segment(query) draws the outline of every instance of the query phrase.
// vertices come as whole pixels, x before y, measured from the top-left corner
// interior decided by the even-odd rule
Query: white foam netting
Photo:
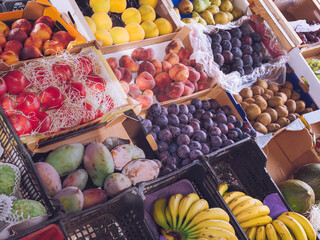
[[[57,132],[62,129],[68,129],[79,125],[82,119],[85,119],[87,123],[93,120],[98,112],[101,111],[100,117],[115,108],[126,104],[125,98],[119,93],[120,89],[113,81],[95,53],[93,49],[87,49],[78,54],[71,54],[65,51],[56,56],[44,58],[40,58],[34,61],[25,64],[18,69],[24,73],[30,83],[24,91],[32,92],[38,95],[49,86],[57,87],[64,95],[65,99],[62,107],[58,109],[48,110],[45,112],[51,117],[52,123],[48,132],[49,133]],[[73,75],[70,81],[77,81],[84,84],[86,91],[86,97],[80,97],[77,91],[67,91],[68,84],[61,84],[58,79],[58,75],[54,76],[51,69],[54,64],[66,64],[70,66],[73,73]],[[77,65],[77,59],[81,57],[86,57],[90,59],[93,64],[93,74],[102,78],[105,84],[105,91],[99,91],[95,90],[96,85],[99,87],[102,84],[93,84],[90,89],[85,80],[87,76]],[[36,134],[40,129],[37,129],[30,134]],[[16,95],[8,95],[14,99],[16,99]],[[6,72],[2,72],[2,77]]]
[[[17,194],[19,190],[20,186],[21,179],[21,175],[20,171],[18,167],[14,165],[13,164],[0,162],[0,166],[7,166],[11,167],[14,170],[15,174],[15,184],[13,190],[11,194],[9,194],[9,196],[13,196]]]

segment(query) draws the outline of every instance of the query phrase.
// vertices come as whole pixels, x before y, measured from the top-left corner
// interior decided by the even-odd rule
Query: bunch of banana
[[[169,201],[165,198],[160,198],[154,203],[153,212],[153,217],[155,221],[161,228],[162,235],[170,240],[175,240],[179,239],[183,240],[206,239],[237,240],[234,229],[229,222],[229,216],[222,208],[209,208],[208,202],[204,199],[201,199],[196,193],[192,193],[184,197],[182,194],[175,194],[170,197]]]
[[[252,228],[260,226],[264,226],[272,222],[272,218],[268,215],[270,211],[269,207],[265,205],[259,200],[251,197],[242,192],[238,191],[235,191],[224,194],[223,198],[236,218],[242,228],[245,229]],[[254,235],[255,232],[254,229],[247,234]]]

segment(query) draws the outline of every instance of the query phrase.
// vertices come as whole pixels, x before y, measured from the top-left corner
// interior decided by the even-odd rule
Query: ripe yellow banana
[[[277,233],[275,229],[271,223],[267,224],[265,228],[266,228],[266,234],[268,239],[272,239],[276,240],[277,238]]]
[[[168,205],[165,209],[165,214],[167,222],[170,228],[172,228],[172,218]]]
[[[253,228],[249,228],[246,232],[246,236],[251,240],[255,240],[256,233],[257,229],[257,227],[251,227]]]
[[[260,206],[257,206],[249,208],[239,213],[236,217],[237,221],[240,223],[251,219],[254,218],[262,216],[267,215],[270,213],[270,210],[268,206],[264,205]]]
[[[285,225],[284,223],[279,220],[274,220],[272,223],[272,224],[274,227],[276,231],[281,238],[283,240],[293,240],[289,230],[288,229]]]
[[[232,213],[236,216],[243,211],[249,208],[256,206],[262,206],[263,204],[260,200],[256,199],[249,199],[245,201],[240,204],[233,209]]]
[[[165,209],[167,201],[165,198],[160,198],[154,203],[153,212],[153,217],[156,223],[160,226],[165,230],[166,230],[170,228],[168,225],[165,214]]]
[[[218,240],[226,240],[226,239],[216,234],[208,233],[201,233],[199,236],[199,237],[194,238],[198,240],[203,238],[203,239]],[[189,238],[187,239],[189,240]]]
[[[280,215],[277,219],[284,223],[288,229],[292,232],[295,238],[295,239],[300,240],[306,240],[308,239],[306,234],[302,226],[293,218],[289,216],[285,215]]]
[[[306,218],[300,214],[295,212],[287,212],[282,214],[282,215],[286,215],[291,217],[295,219],[296,221],[300,223],[300,224],[303,228],[305,231],[308,238],[308,240],[316,240],[316,235],[315,231],[313,227],[307,218]]]
[[[221,196],[223,196],[228,189],[228,184],[226,183],[223,183],[219,184],[218,190]]]
[[[252,199],[252,197],[245,195],[246,196],[241,196],[237,197],[232,201],[228,204],[228,208],[229,207],[231,211],[237,206],[241,203],[249,199]]]
[[[184,229],[185,226],[199,213],[208,209],[209,207],[209,206],[208,202],[204,199],[200,199],[198,200],[192,204],[187,213],[184,221],[182,227],[181,225],[181,229]]]
[[[265,225],[272,222],[272,218],[268,216],[261,216],[263,217],[259,217],[252,219],[251,219],[247,221],[240,223],[240,226],[243,228],[247,228],[252,227]]]
[[[230,221],[229,216],[223,209],[219,208],[211,208],[197,214],[191,221],[184,229],[185,230],[187,230],[201,222],[207,220],[211,219],[222,220],[228,222]]]
[[[192,193],[190,194],[189,194],[182,199],[179,205],[179,207],[178,214],[179,218],[177,226],[177,229],[179,229],[186,215],[192,204],[200,199],[198,195],[196,193]]]
[[[239,196],[244,196],[245,194],[245,193],[238,191],[234,191],[232,192],[226,193],[223,197],[223,198],[227,205],[235,198]]]
[[[256,235],[256,239],[254,240],[266,240],[266,233],[265,226],[259,226],[257,229]]]
[[[220,228],[212,227],[205,227],[195,232],[191,235],[189,236],[191,237],[195,236],[200,237],[208,237],[201,235],[204,233],[215,234],[224,238],[227,240],[238,240],[238,238],[232,233],[226,230]]]
[[[181,194],[174,194],[176,195],[172,195],[169,200],[168,205],[170,212],[170,213],[172,217],[172,228],[175,229],[176,229],[177,221],[178,212],[179,208],[179,204],[184,195]]]
[[[167,232],[163,229],[161,229],[161,234],[168,240],[174,240],[176,239],[172,236],[165,233]]]
[[[211,220],[206,220],[199,223],[187,231],[189,233],[195,232],[196,231],[202,228],[207,227],[214,227],[224,229],[234,234],[235,234],[234,228],[233,228],[231,224],[225,221],[219,220],[209,219]]]

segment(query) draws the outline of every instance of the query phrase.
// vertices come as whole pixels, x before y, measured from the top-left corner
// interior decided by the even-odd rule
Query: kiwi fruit
[[[274,92],[274,93],[279,91],[279,86],[276,84],[272,83],[268,85],[268,89],[269,89]]]
[[[262,95],[265,91],[265,89],[263,87],[259,86],[252,86],[251,89],[253,93],[254,97],[256,95]]]
[[[267,102],[272,96],[269,95],[264,93],[264,94],[261,95]]]
[[[268,125],[267,128],[268,132],[274,132],[280,129],[280,125],[276,123],[272,123]]]
[[[278,116],[278,114],[276,110],[272,108],[269,107],[264,111],[269,114],[271,118],[271,121],[274,122],[277,120]]]
[[[278,117],[287,117],[288,115],[288,111],[286,107],[287,106],[278,106],[274,109],[277,111],[278,115]]]
[[[255,102],[253,102],[257,105],[258,105],[262,112],[268,107],[267,101],[261,96],[259,95],[253,97],[257,97],[255,98]]]
[[[313,109],[311,108],[306,108],[303,112],[303,114],[308,113],[313,111]]]
[[[292,122],[297,119],[296,115],[293,113],[289,113],[287,118],[291,121],[289,122]]]
[[[283,88],[287,88],[291,90],[292,92],[293,90],[293,86],[291,82],[287,81],[282,85]]]
[[[253,124],[253,128],[257,131],[263,134],[267,134],[268,132],[267,128],[261,123],[260,122],[256,122]]]
[[[265,94],[267,94],[271,96],[272,98],[274,96],[274,92],[272,90],[268,89],[266,89],[265,92]]]
[[[237,103],[241,103],[242,102],[242,98],[241,95],[237,94],[233,94],[233,96],[234,98]]]
[[[298,113],[302,113],[305,109],[305,102],[300,100],[298,101],[296,101],[296,112]]]
[[[255,120],[261,113],[261,109],[257,106],[259,105],[253,104],[248,104],[250,105],[246,107],[246,113],[249,120]]]
[[[293,91],[291,95],[291,98],[296,101],[298,101],[300,98],[300,94],[294,91]]]
[[[276,122],[277,123],[279,124],[281,128],[286,126],[290,124],[290,120],[287,118],[283,117],[279,117]]]
[[[257,117],[256,122],[260,122],[261,123],[265,126],[269,125],[271,122],[271,117],[268,113],[264,112],[265,113],[262,113]]]
[[[252,90],[249,88],[244,88],[240,91],[239,95],[240,94],[243,99],[248,98],[252,98],[253,94]]]
[[[245,111],[247,107],[248,105],[249,107],[249,103],[245,102],[241,102],[240,104],[243,110]]]
[[[245,102],[246,102],[250,104],[255,102],[255,98],[254,100],[251,96],[251,98],[247,98],[242,101]]]
[[[284,105],[284,99],[282,97],[278,96],[273,96],[275,97],[271,97],[268,101],[268,105],[271,107],[281,106]]]
[[[282,99],[283,97],[284,103],[286,102],[288,98],[286,94],[282,92],[279,92],[275,93],[275,96],[280,96]]]
[[[291,98],[292,92],[293,91],[288,88],[283,88],[279,91],[285,93],[287,97],[287,99]]]
[[[259,86],[265,89],[268,89],[268,84],[265,80],[258,78],[256,82],[255,81],[254,86]]]
[[[296,110],[296,102],[294,100],[290,99],[288,99],[285,105],[286,105],[289,113],[294,113]]]

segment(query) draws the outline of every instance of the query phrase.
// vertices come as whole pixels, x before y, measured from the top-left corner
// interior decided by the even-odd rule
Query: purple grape
[[[223,144],[224,147],[227,146],[231,145],[235,142],[233,141],[234,140],[228,139],[224,141]]]
[[[169,153],[173,154],[174,153],[177,151],[178,145],[175,143],[171,143],[173,144],[170,144],[168,149]]]
[[[259,33],[255,32],[252,32],[254,33],[251,33],[251,37],[254,42],[260,43],[262,39],[262,37]]]
[[[178,117],[181,125],[182,124],[187,124],[189,120],[186,114],[179,114]]]
[[[220,112],[219,111],[216,115],[216,119],[214,119],[218,122],[216,123],[225,123],[223,124],[227,123],[227,119],[226,115]]]
[[[173,114],[178,115],[179,113],[179,105],[174,103],[170,104],[168,108],[168,112],[169,114]]]
[[[235,123],[237,120],[235,116],[231,114],[229,116],[228,114],[227,121],[227,122],[231,123]]]
[[[202,124],[203,128],[207,130],[213,127],[213,121],[209,118],[204,119],[202,120]]]
[[[222,30],[220,30],[219,33],[220,37],[221,35],[222,40],[226,40],[230,41],[231,39],[231,35],[228,31]]]
[[[242,128],[243,126],[243,122],[240,120],[236,120],[236,123],[235,121],[234,126],[238,128]]]
[[[163,128],[166,127],[168,124],[168,120],[166,116],[160,115],[156,117],[154,121],[154,124],[160,126],[158,127]]]
[[[184,134],[182,134],[178,136],[176,140],[176,143],[179,145],[188,145],[190,143],[190,139],[188,135]]]
[[[233,38],[237,38],[240,39],[242,37],[242,33],[240,29],[238,28],[234,28],[230,30],[231,35]]]
[[[171,127],[170,130],[171,133],[173,138],[174,138],[178,137],[181,133],[181,131],[179,127]]]
[[[180,145],[177,150],[177,154],[179,158],[183,159],[189,157],[190,151],[189,147],[186,145]]]
[[[171,132],[167,129],[165,129],[161,130],[158,134],[158,138],[160,141],[164,141],[168,143],[170,143],[172,140],[172,136]]]
[[[218,108],[219,107],[219,103],[214,99],[210,99],[209,102],[212,110],[213,108],[214,110]]]
[[[212,137],[213,136],[220,136],[222,132],[221,132],[220,128],[219,128],[215,126],[216,127],[212,127],[209,131],[209,135]]]
[[[238,136],[238,135],[237,131],[233,130],[232,130],[228,132],[227,135],[228,138],[234,141],[237,140]]]
[[[242,50],[241,49],[237,47],[233,47],[231,50],[231,54],[232,53],[234,58],[238,57],[239,58],[243,57],[242,56]]]
[[[192,105],[197,109],[201,109],[202,107],[202,101],[200,99],[196,98],[197,99],[192,99],[191,101],[191,105]]]
[[[203,157],[203,153],[199,150],[194,150],[190,152],[190,159],[193,160],[199,159]]]
[[[213,117],[213,113],[212,113],[208,111],[206,112],[201,116],[201,120],[210,119],[214,118]]]
[[[195,141],[191,141],[188,146],[191,151],[194,150],[201,150],[202,148],[201,144],[199,142]]]
[[[227,126],[229,131],[234,129],[235,128],[233,124],[231,123],[227,123]]]
[[[213,43],[215,43],[220,44],[220,43],[222,40],[221,36],[217,33],[213,34],[212,33],[211,38]]]
[[[214,148],[219,148],[221,147],[223,142],[222,143],[222,139],[218,136],[215,136],[211,137],[211,146]]]
[[[202,100],[202,109],[205,109],[203,110],[208,111],[209,110],[211,106],[209,101],[207,100]]]
[[[189,113],[189,110],[187,106],[188,105],[182,104],[180,105],[179,106],[179,113],[181,114],[185,114]]]
[[[248,65],[244,66],[243,68],[245,75],[248,75],[252,73],[253,71],[253,67]]]
[[[224,40],[221,42],[221,46],[223,50],[225,50],[230,51],[232,47],[232,45],[230,41],[228,40]]]
[[[218,123],[218,127],[221,131],[223,134],[227,134],[228,132],[228,128],[226,124],[222,123]]]
[[[222,48],[220,44],[214,43],[211,45],[212,51],[214,53],[221,53],[222,52]]]
[[[151,132],[155,132],[153,133],[158,134],[160,131],[161,130],[159,126],[155,125],[153,125],[151,130],[149,131]]]
[[[180,123],[178,116],[174,114],[169,114],[167,118],[168,120],[168,124],[172,126],[178,126]]]
[[[188,105],[189,113],[194,114],[195,113],[196,109],[194,105]]]
[[[191,127],[195,130],[200,130],[200,125],[197,121],[196,122],[194,118],[190,123],[189,123]]]
[[[232,47],[236,47],[240,48],[241,47],[241,43],[240,39],[236,38],[233,38],[231,41]]]
[[[159,103],[155,103],[151,105],[148,110],[148,114],[154,117],[160,116],[161,114],[161,105]]]
[[[168,146],[169,147],[167,143],[163,141],[159,141],[157,145],[158,145],[158,148],[159,152],[165,151],[168,150]]]
[[[170,157],[170,153],[166,150],[165,150],[161,152],[160,155],[160,159],[161,161],[165,161],[166,163],[166,160]]]
[[[210,149],[208,145],[205,143],[201,143],[201,150],[204,155],[209,154],[210,153]]]
[[[245,25],[241,25],[243,26],[240,26],[240,29],[242,33],[242,35],[250,35],[251,34],[251,30],[249,26]]]
[[[181,163],[182,166],[185,166],[191,163],[192,162],[189,158],[185,158]]]
[[[225,134],[221,134],[220,139],[221,137],[222,141],[226,141],[228,139],[226,135]]]
[[[190,137],[193,135],[194,131],[193,127],[190,125],[186,125],[181,128],[181,132],[182,134],[186,134]]]
[[[148,132],[152,129],[152,122],[148,119],[143,119],[141,122],[141,123],[147,133]]]
[[[198,141],[199,142],[205,142],[207,138],[207,134],[202,130],[195,130],[193,135],[192,136],[192,140]]]
[[[250,67],[253,63],[253,58],[249,55],[246,54],[242,56],[243,64],[245,65],[249,65]]]
[[[224,111],[225,115],[228,116],[231,114],[231,110],[232,111],[230,106],[226,105],[225,105],[223,106],[222,106],[221,110]]]
[[[205,111],[204,109],[197,109],[194,115],[194,118],[199,119],[201,119],[202,115],[206,112]]]

